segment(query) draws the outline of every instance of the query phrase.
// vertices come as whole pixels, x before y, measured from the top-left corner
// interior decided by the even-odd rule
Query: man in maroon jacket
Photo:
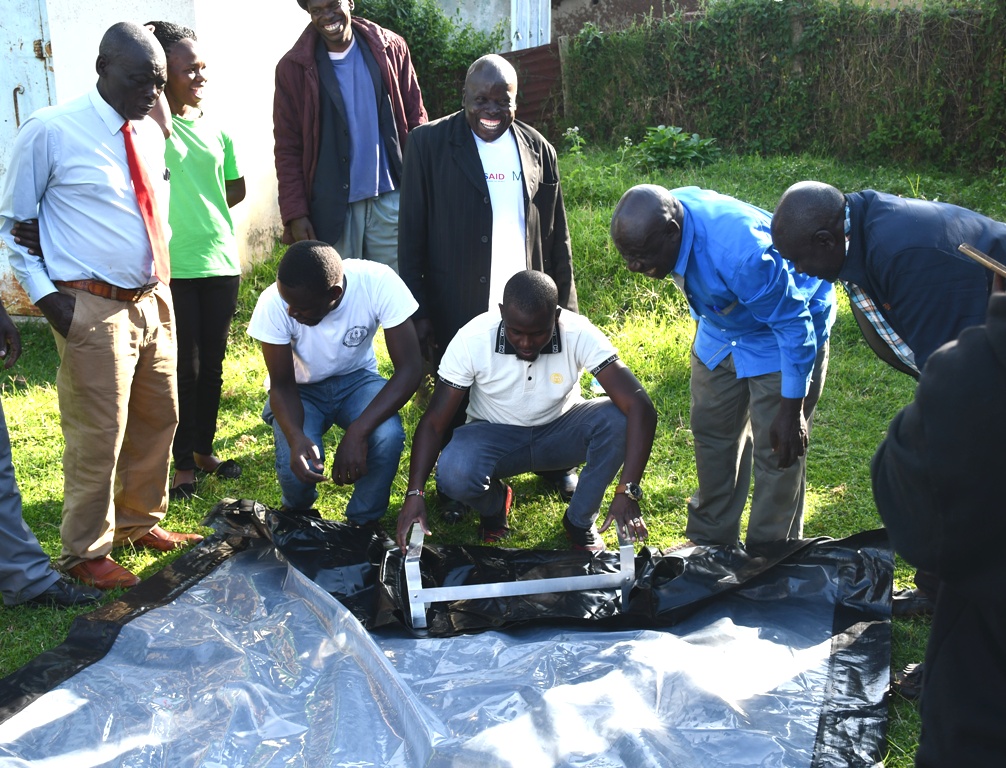
[[[399,187],[404,146],[409,131],[428,120],[408,47],[403,38],[365,19],[353,18],[354,0],[296,0],[312,20],[291,50],[277,63],[274,105],[274,134],[280,210],[284,224],[284,243],[315,239],[331,243],[343,257],[372,259],[397,269]]]

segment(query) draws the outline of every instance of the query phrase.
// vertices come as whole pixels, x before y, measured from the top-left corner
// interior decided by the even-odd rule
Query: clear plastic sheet
[[[432,738],[411,694],[364,629],[345,608],[267,548],[243,552],[231,558],[171,603],[147,612],[124,625],[108,654],[0,724],[0,766],[49,766],[212,767],[260,766],[421,765],[427,763]]]
[[[271,546],[231,546],[227,556],[212,557],[212,541],[167,568],[165,602],[155,607],[155,577],[131,592],[133,611],[106,606],[96,627],[122,619],[118,632],[90,630],[115,639],[105,657],[15,707],[2,708],[12,677],[0,683],[0,766],[127,766],[134,768],[161,766],[554,766],[858,766],[879,764],[883,747],[890,650],[889,606],[891,554],[867,537],[859,541],[815,543],[761,562],[740,552],[709,550],[690,557],[641,558],[630,608],[640,607],[643,626],[627,627],[635,612],[591,622],[537,621],[506,629],[422,640],[390,625],[369,634],[347,608],[303,575]],[[338,539],[309,570],[326,585],[343,584],[358,598],[362,587],[354,578],[333,580],[322,560],[341,572],[346,566],[333,551],[355,560],[372,542],[345,542],[336,528],[325,533]],[[205,563],[207,575],[184,574],[186,560]],[[45,665],[35,681],[46,683]]]

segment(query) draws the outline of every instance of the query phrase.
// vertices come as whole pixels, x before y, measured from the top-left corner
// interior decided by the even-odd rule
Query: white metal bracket
[[[404,567],[406,580],[406,599],[412,629],[423,630],[427,628],[426,611],[431,603],[468,599],[491,598],[576,591],[590,589],[621,588],[623,608],[628,604],[629,591],[635,579],[635,555],[632,543],[619,539],[619,571],[607,573],[532,579],[521,581],[463,585],[447,587],[423,587],[420,570],[420,560],[425,534],[420,526],[413,525],[409,539]]]

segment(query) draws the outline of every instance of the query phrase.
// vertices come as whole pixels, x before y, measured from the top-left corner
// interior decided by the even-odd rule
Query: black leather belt
[[[103,298],[121,301],[137,302],[151,293],[157,286],[157,282],[151,283],[141,287],[132,289],[122,288],[96,279],[87,279],[83,280],[63,281],[53,281],[55,285],[82,290]]]

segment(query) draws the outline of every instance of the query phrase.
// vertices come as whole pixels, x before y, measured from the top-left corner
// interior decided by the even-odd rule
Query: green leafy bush
[[[715,145],[715,138],[700,138],[697,133],[685,134],[680,127],[660,125],[647,128],[644,139],[635,147],[635,153],[640,163],[650,169],[680,166],[690,163],[704,164],[718,158],[721,149]]]
[[[1002,0],[921,0],[896,4],[850,0],[710,0],[699,14],[675,11],[660,19],[648,17],[628,29],[603,33],[591,25],[570,39],[564,59],[565,125],[576,125],[596,141],[611,145],[624,136],[641,137],[647,125],[681,125],[682,133],[716,137],[725,150],[766,155],[808,151],[880,163],[893,161],[987,170],[1001,165],[1006,149],[1006,3]]]
[[[354,13],[402,35],[408,43],[423,95],[424,103],[431,119],[455,112],[461,107],[461,98],[465,74],[471,63],[484,54],[500,51],[506,35],[502,21],[491,33],[481,32],[455,15],[447,15],[434,0],[358,0]]]

